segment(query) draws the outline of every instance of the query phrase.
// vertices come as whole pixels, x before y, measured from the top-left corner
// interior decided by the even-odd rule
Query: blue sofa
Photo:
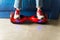
[[[59,2],[60,4],[60,0],[44,0],[43,3],[43,5],[42,10],[46,13],[48,14],[48,18],[51,19],[58,19],[59,15],[60,7]],[[0,0],[0,18],[9,18],[11,10],[12,11],[14,11],[14,6],[13,8],[14,2],[14,0]],[[31,0],[29,3],[28,0],[22,0],[22,5],[21,9],[22,7],[21,14],[22,15],[29,16],[37,14],[36,13],[36,8],[35,5],[36,7],[35,0]],[[28,6],[27,7],[27,5],[28,5]]]

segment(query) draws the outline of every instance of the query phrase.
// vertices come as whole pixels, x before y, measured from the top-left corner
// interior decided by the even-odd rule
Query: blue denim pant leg
[[[36,0],[36,5],[37,9],[38,7],[42,7],[43,5],[43,0]]]
[[[14,4],[14,8],[19,8],[20,9],[22,5],[22,0],[15,0]]]
[[[19,8],[20,9],[22,5],[22,0],[15,0],[14,4],[14,8]],[[38,6],[42,7],[43,5],[43,0],[36,0],[36,7],[40,7]]]

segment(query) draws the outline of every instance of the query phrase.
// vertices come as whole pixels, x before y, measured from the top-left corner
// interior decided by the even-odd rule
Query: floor
[[[48,24],[12,24],[9,19],[0,19],[0,40],[60,40],[60,20],[50,20]]]

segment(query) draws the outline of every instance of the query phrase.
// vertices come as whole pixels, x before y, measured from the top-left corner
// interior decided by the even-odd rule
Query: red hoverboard
[[[36,23],[43,24],[47,23],[48,19],[47,15],[44,15],[44,18],[40,19],[40,20],[35,16],[31,16],[29,19],[30,21]]]
[[[44,18],[43,18],[39,20],[35,15],[33,16],[28,17],[26,16],[20,15],[20,18],[14,19],[14,13],[13,11],[10,15],[10,21],[15,24],[19,24],[23,23],[28,20],[29,21],[34,22],[32,23],[37,23],[42,24],[47,23],[48,19],[47,15],[45,14],[44,13]]]
[[[24,23],[26,21],[27,17],[22,15],[21,16],[20,14],[21,18],[14,19],[14,12],[11,12],[10,16],[10,20],[12,23],[17,24]]]

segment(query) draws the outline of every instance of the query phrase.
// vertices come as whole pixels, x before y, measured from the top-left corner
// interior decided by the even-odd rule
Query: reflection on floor
[[[0,19],[0,40],[60,40],[60,21],[59,20],[57,21],[51,21],[47,24],[18,24],[20,25],[16,24],[12,24],[9,20],[10,19]]]

